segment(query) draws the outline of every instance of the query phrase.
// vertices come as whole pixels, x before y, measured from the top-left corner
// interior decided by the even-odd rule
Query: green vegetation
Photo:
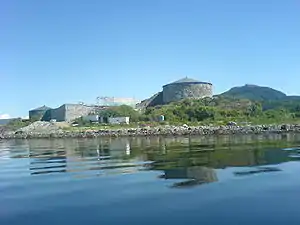
[[[113,127],[117,128],[122,127],[137,127],[143,124],[149,124],[154,125],[167,124],[177,125],[181,124],[196,125],[207,125],[211,124],[216,125],[224,125],[230,122],[258,124],[289,123],[297,123],[300,119],[300,104],[295,104],[295,102],[278,101],[253,101],[246,99],[235,99],[228,97],[217,96],[219,97],[207,98],[196,100],[186,99],[182,101],[161,106],[150,107],[140,112],[128,106],[116,106],[105,110],[99,111],[99,115],[105,117],[114,116],[129,116],[131,119],[131,125],[109,125],[110,128]],[[98,128],[107,128],[108,126],[93,124],[79,119],[75,121],[80,125],[77,129],[81,129],[80,127],[88,127],[89,129]],[[162,115],[164,115],[166,121],[160,123],[158,119]]]
[[[106,110],[102,110],[98,112],[99,115],[105,117],[130,117],[131,122],[136,122],[140,121],[140,113],[135,110],[131,107],[126,105],[123,105],[119,106],[115,106],[110,108]]]
[[[263,102],[257,102],[244,99],[235,99],[223,97],[217,97],[215,98],[207,98],[199,100],[184,100],[180,102],[153,108],[148,108],[144,113],[147,119],[153,117],[160,115],[165,115],[166,120],[170,122],[191,123],[218,124],[225,124],[230,121],[239,122],[251,122],[255,124],[260,124],[275,123],[296,121],[299,117],[299,113],[295,111],[297,108],[290,109],[279,107],[266,110],[263,109]]]
[[[18,118],[12,120],[6,125],[4,125],[4,127],[10,130],[16,130],[23,127],[27,126],[34,122],[38,121],[41,119],[37,116],[34,117],[30,119],[26,119]]]
[[[263,110],[276,109],[285,109],[294,113],[300,113],[300,96],[288,96],[282,92],[268,87],[264,87],[253,85],[246,85],[241,87],[235,87],[226,92],[225,92],[218,96],[222,97],[229,98],[235,101],[237,99],[248,99],[252,101],[257,101],[261,103]]]
[[[12,130],[16,130],[23,127],[27,126],[33,122],[35,121],[28,120],[24,120],[20,118],[16,119],[14,119],[10,121],[7,125],[5,125],[6,128]]]

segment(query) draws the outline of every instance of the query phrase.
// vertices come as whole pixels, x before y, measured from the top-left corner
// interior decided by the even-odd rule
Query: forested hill
[[[288,96],[284,93],[282,92],[269,87],[265,87],[254,85],[246,85],[238,87],[234,87],[227,91],[219,95],[225,97],[230,97],[240,99],[248,99],[258,101],[267,101],[282,100],[287,98]]]
[[[234,99],[246,99],[254,101],[260,102],[264,110],[271,109],[276,109],[281,108],[289,110],[296,111],[300,110],[300,96],[289,96],[282,92],[269,87],[265,87],[256,85],[246,85],[238,87],[234,87],[227,91],[217,96]]]

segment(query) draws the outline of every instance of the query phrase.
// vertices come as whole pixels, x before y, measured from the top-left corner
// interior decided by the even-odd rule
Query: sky
[[[49,1],[33,0],[0,0],[0,117],[28,116],[28,110],[44,105],[51,107],[57,107],[65,103],[76,103],[81,101],[87,103],[95,103],[98,96],[133,97],[141,100],[149,97],[162,89],[163,85],[187,76],[194,79],[213,83],[215,94],[223,92],[234,86],[241,86],[247,83],[271,87],[292,95],[300,95],[300,1],[296,0],[225,0],[71,0],[53,0]]]

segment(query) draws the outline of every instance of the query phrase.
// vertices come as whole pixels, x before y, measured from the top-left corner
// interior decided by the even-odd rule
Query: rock
[[[230,126],[237,126],[237,123],[232,121],[230,122],[228,122],[227,125]]]
[[[286,131],[288,131],[290,128],[291,127],[287,124],[283,124],[285,125],[281,125],[281,130]]]

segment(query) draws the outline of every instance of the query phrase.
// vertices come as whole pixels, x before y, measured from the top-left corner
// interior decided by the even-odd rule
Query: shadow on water
[[[300,141],[300,136],[291,134],[275,135],[259,136],[233,136],[211,137],[180,137],[166,138],[160,137],[138,138],[124,138],[82,139],[13,140],[0,143],[0,164],[2,158],[21,159],[29,160],[28,168],[30,175],[42,175],[58,173],[69,174],[75,178],[86,178],[99,176],[114,175],[147,171],[155,171],[162,174],[158,176],[158,180],[174,180],[172,187],[190,187],[219,181],[222,177],[218,172],[227,168],[236,168],[232,173],[233,177],[245,176],[282,171],[276,166],[282,163],[290,161],[298,161],[300,157],[299,145]]]

